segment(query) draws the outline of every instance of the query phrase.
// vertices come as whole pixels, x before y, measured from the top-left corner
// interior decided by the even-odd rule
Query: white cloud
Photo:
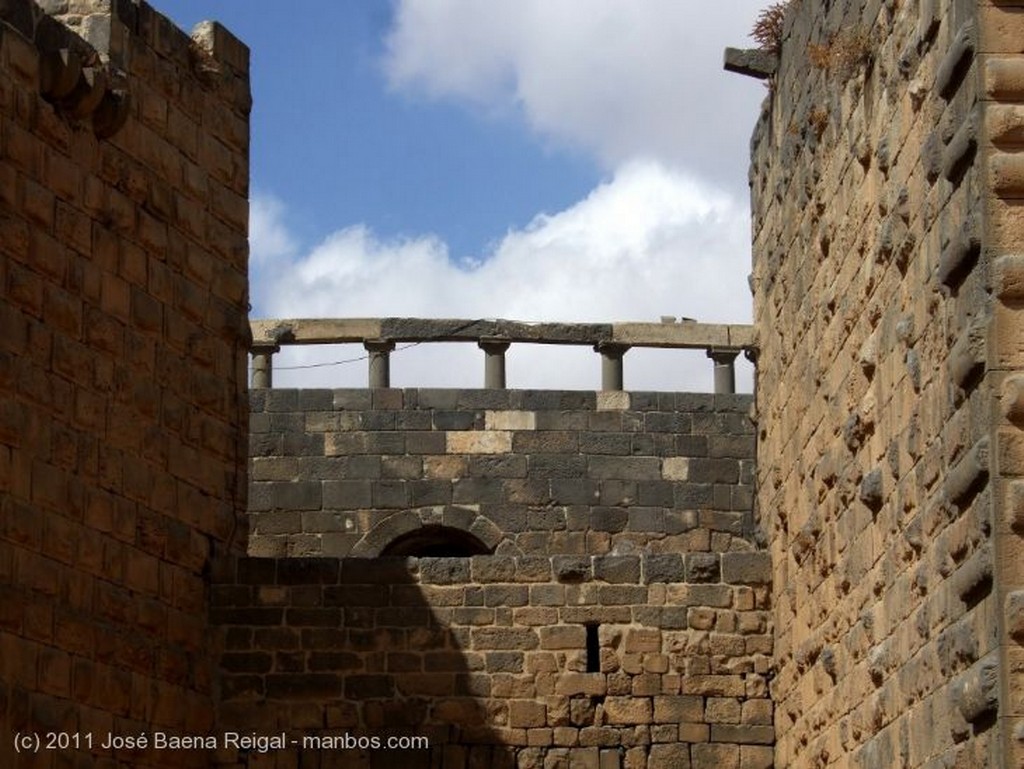
[[[737,191],[745,189],[748,140],[764,90],[757,83],[722,71],[723,48],[750,44],[747,35],[764,0],[731,0],[727,3],[700,3],[689,0],[523,0],[496,3],[477,0],[399,0],[384,67],[393,86],[411,92],[472,103],[487,110],[519,109],[533,130],[559,143],[591,152],[610,169],[637,156],[657,158]]]
[[[297,252],[297,243],[288,231],[283,220],[285,212],[283,204],[273,196],[254,194],[250,202],[250,258],[257,265],[292,256]]]
[[[623,320],[657,321],[661,315],[688,316],[707,322],[749,322],[749,229],[746,210],[703,184],[652,161],[627,163],[583,200],[563,212],[538,216],[526,229],[507,233],[488,257],[474,264],[452,264],[445,244],[433,235],[387,242],[360,224],[337,231],[307,253],[294,258],[286,248],[259,247],[276,259],[261,271],[254,289],[263,317],[372,317],[383,316],[491,318],[609,322]],[[518,345],[509,353],[509,386],[594,389],[599,382],[599,358],[593,351]],[[472,345],[425,345],[393,355],[393,383],[397,386],[480,386],[483,354]],[[626,355],[626,385],[631,389],[711,389],[711,363],[699,353],[635,350]],[[362,349],[293,348],[277,357],[277,386],[364,386],[365,363],[289,372],[283,366],[361,356]],[[253,232],[276,232],[277,243],[293,243],[282,223],[280,205],[257,198],[253,207]]]

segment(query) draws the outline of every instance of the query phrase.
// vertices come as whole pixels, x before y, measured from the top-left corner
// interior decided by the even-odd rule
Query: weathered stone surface
[[[778,67],[778,56],[776,52],[760,49],[744,49],[726,48],[724,56],[724,68],[728,71],[761,79],[765,79],[775,74]]]
[[[750,396],[628,392],[617,409],[600,408],[594,393],[543,391],[496,391],[380,390],[367,400],[355,390],[259,390],[252,395],[253,482],[250,494],[255,548],[261,552],[287,552],[294,544],[311,556],[323,551],[329,536],[332,552],[364,557],[381,553],[398,537],[443,526],[467,531],[471,524],[488,530],[469,551],[482,552],[505,546],[527,554],[630,555],[634,547],[670,536],[689,536],[682,549],[707,548],[697,540],[714,532],[728,534],[715,545],[726,550],[733,538],[746,539],[752,530],[745,523],[751,500],[752,426],[746,419]],[[603,563],[603,580],[634,579],[625,561]],[[448,517],[451,506],[477,508],[473,517]],[[291,507],[311,513],[290,524],[285,512]],[[683,579],[682,573],[659,575],[661,581]]]
[[[1007,765],[1004,719],[993,717],[987,683],[993,670],[1004,688],[1018,686],[1020,675],[1007,667],[982,665],[1017,642],[991,619],[1012,605],[1005,599],[1021,585],[1021,568],[1000,572],[1000,565],[1019,561],[1012,486],[1020,472],[1012,380],[1020,367],[1020,323],[1017,267],[1020,220],[1016,207],[1019,158],[1008,150],[1018,133],[1015,111],[1021,97],[1020,46],[1006,43],[1018,16],[1002,5],[931,0],[910,6],[857,0],[822,14],[796,3],[788,9],[779,67],[752,142],[753,286],[758,347],[758,475],[756,507],[774,558],[770,601],[774,625],[775,765],[801,769],[824,765],[928,767],[964,763]],[[764,750],[741,753],[741,762],[765,761]],[[886,98],[878,98],[876,75],[884,70]],[[814,134],[802,122],[813,118],[822,129]],[[713,628],[698,610],[693,620]],[[885,35],[860,34],[884,27]]]

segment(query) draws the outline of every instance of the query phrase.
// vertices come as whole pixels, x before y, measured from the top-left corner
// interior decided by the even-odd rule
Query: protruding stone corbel
[[[68,97],[77,85],[82,73],[82,65],[81,58],[67,47],[56,51],[52,51],[42,54],[40,58],[40,90],[43,97],[51,101],[58,101]]]
[[[972,20],[968,20],[962,25],[951,43],[936,72],[935,89],[944,100],[949,101],[957,91],[972,62],[976,44],[975,26]]]
[[[724,69],[730,72],[764,80],[770,78],[778,71],[778,54],[772,51],[761,49],[740,49],[728,47],[724,53]]]
[[[963,393],[976,378],[976,374],[985,367],[986,357],[986,345],[989,322],[987,316],[982,316],[973,321],[951,349],[948,363],[951,379],[960,391],[956,396],[958,402],[962,400]]]
[[[963,227],[957,235],[942,251],[937,271],[937,281],[947,289],[951,290],[959,286],[967,275],[973,268],[980,253],[981,242],[976,230],[976,224],[973,218],[969,217],[965,222]]]
[[[984,714],[993,710],[998,706],[999,678],[998,658],[995,653],[977,662],[954,681],[950,689],[952,703],[968,723],[973,723],[979,720]]]
[[[989,472],[989,437],[984,437],[975,444],[947,474],[945,481],[946,495],[951,502],[959,506],[983,485],[988,480]]]
[[[978,146],[977,141],[978,130],[981,120],[980,114],[977,109],[971,111],[959,127],[943,152],[942,163],[942,172],[944,177],[953,184],[958,184],[972,163]]]
[[[109,138],[117,133],[124,125],[130,113],[130,96],[127,90],[119,89],[108,89],[93,115],[93,129],[96,136],[101,139]]]
[[[1001,396],[1002,411],[1006,418],[1012,423],[1024,425],[1024,374],[1015,374],[1007,377],[1003,382]]]
[[[1001,256],[995,259],[992,266],[992,291],[1001,301],[1006,302],[1024,299],[1024,254],[1011,254]]]
[[[73,120],[91,119],[95,135],[100,138],[108,138],[118,132],[128,118],[130,102],[125,78],[101,62],[97,54],[79,51],[71,48],[61,48],[42,53],[40,57],[40,94],[64,115]]]

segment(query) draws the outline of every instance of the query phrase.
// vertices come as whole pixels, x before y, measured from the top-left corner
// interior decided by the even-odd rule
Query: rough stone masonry
[[[788,9],[777,70],[753,139],[754,297],[759,356],[757,510],[771,542],[775,638],[777,767],[1024,767],[1024,450],[1022,407],[1024,356],[1024,4],[1016,0],[861,0],[827,4],[795,2]]]
[[[27,0],[9,0],[0,10],[0,716],[0,764],[17,767],[300,766],[589,767],[1024,767],[1024,141],[1024,7],[1020,0],[795,0],[786,17],[775,73],[753,144],[754,300],[759,345],[755,476],[740,404],[677,395],[517,393],[399,391],[254,393],[252,556],[246,556],[248,406],[245,387],[249,62],[246,47],[211,23],[187,37],[141,1],[46,3],[50,16]],[[427,731],[435,748],[417,753],[222,750],[117,752],[80,744],[59,752],[13,753],[15,732],[212,734],[224,729],[322,735]],[[455,544],[461,555],[416,554]]]
[[[753,430],[749,395],[485,390],[269,390],[251,393],[250,556],[220,576],[214,591],[214,620],[224,631],[222,714],[228,727],[254,723],[324,736],[339,732],[431,736],[429,752],[348,754],[337,766],[549,767],[648,768],[772,765],[772,707],[768,692],[772,643],[768,608],[770,562],[755,542],[751,514]]]
[[[200,25],[191,39],[143,3],[79,1],[47,4],[59,17],[48,16],[27,0],[11,0],[0,7],[0,765],[7,767],[102,766],[207,766],[205,753],[126,754],[116,757],[80,742],[62,750],[14,754],[14,734],[125,735],[158,729],[191,733],[212,731],[216,717],[215,656],[211,654],[208,577],[214,558],[244,538],[246,431],[248,116],[248,50],[217,24]]]

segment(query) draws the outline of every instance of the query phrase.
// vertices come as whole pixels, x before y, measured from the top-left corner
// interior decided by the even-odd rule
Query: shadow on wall
[[[221,632],[221,729],[261,734],[285,733],[296,742],[273,754],[223,754],[221,764],[234,767],[401,769],[530,769],[542,767],[662,768],[724,764],[762,769],[772,766],[773,710],[768,691],[772,650],[767,552],[702,552],[681,554],[501,556],[346,559],[241,559],[214,589],[213,623]],[[430,748],[387,748],[387,739],[427,738]],[[353,740],[380,739],[380,749],[361,751]]]
[[[467,606],[467,588],[453,584],[469,582],[468,559],[379,558],[375,559],[240,559],[230,582],[214,587],[213,622],[222,629],[220,718],[223,730],[270,735],[286,732],[288,747],[262,754],[255,751],[225,751],[220,765],[242,767],[305,767],[359,769],[426,769],[430,767],[511,769],[515,764],[512,749],[487,724],[507,723],[509,712],[488,710],[484,702],[492,695],[493,673],[523,673],[523,653],[509,648],[469,653],[474,625],[494,625],[496,614],[512,610],[484,606],[482,590],[479,606]],[[438,584],[420,586],[421,578]]]

